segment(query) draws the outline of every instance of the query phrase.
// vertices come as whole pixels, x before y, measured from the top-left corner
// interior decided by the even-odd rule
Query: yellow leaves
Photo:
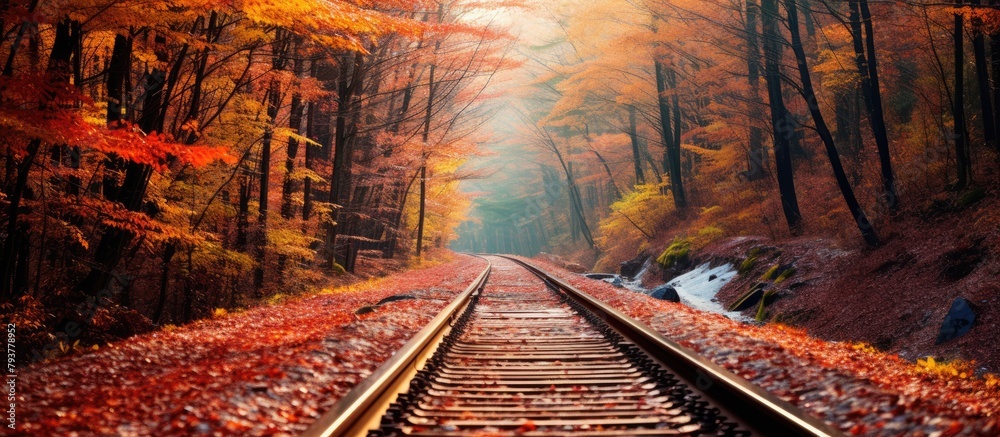
[[[876,348],[867,343],[863,342],[859,342],[851,345],[852,350],[861,352],[869,354],[875,354],[879,352]]]
[[[917,361],[915,365],[919,372],[939,376],[939,377],[965,379],[974,374],[974,363],[960,360],[940,361],[935,360],[932,356],[928,356]]]
[[[660,185],[652,184],[636,186],[635,190],[611,205],[612,213],[599,222],[599,234],[594,242],[611,259],[628,259],[635,256],[634,249],[647,239],[646,234],[654,232],[665,222],[673,210],[672,202],[668,196],[661,194]]]
[[[276,253],[296,259],[305,260],[309,260],[315,256],[315,252],[308,248],[310,244],[318,240],[303,233],[298,228],[284,227],[277,227],[269,230],[267,236],[268,242]]]

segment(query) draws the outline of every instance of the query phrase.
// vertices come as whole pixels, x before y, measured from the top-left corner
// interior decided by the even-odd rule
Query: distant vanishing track
[[[491,265],[478,280],[375,374],[358,386],[303,435],[310,436],[368,435],[373,436],[562,435],[628,436],[633,435],[838,435],[836,430],[674,343],[641,324],[538,269],[512,258],[490,257]]]

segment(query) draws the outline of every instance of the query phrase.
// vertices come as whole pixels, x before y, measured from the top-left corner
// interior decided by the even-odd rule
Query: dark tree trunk
[[[886,123],[885,124],[874,39],[872,20],[867,0],[851,0],[849,5],[851,9],[850,16],[852,35],[857,67],[861,78],[861,86],[871,126],[879,155],[884,198],[888,207],[893,210],[898,209],[899,203],[892,168]]]
[[[750,91],[748,108],[750,121],[748,144],[748,170],[743,173],[745,179],[749,181],[759,180],[766,176],[764,168],[764,160],[763,132],[759,124],[760,115],[759,110],[762,106],[759,89],[760,69],[760,49],[758,33],[759,21],[759,8],[755,0],[746,0],[746,27],[748,76]]]
[[[295,162],[298,156],[299,144],[298,140],[290,137],[287,146],[285,166],[285,173],[282,188],[282,195],[281,214],[284,219],[291,219],[294,215],[292,197],[295,191],[295,183],[291,177],[295,167]],[[296,135],[302,135],[302,102],[300,93],[296,92],[292,95],[289,120],[289,127]],[[294,54],[293,72],[297,80],[303,74],[304,64],[298,49],[301,41],[296,41],[295,44]]]
[[[245,173],[240,176],[239,187],[239,194],[237,210],[236,237],[236,246],[237,250],[246,253],[249,249],[248,243],[249,215],[249,203],[251,196],[251,188],[252,180],[248,174],[250,170],[246,168],[239,170]]]
[[[971,158],[969,149],[965,116],[964,87],[964,16],[958,12],[954,17],[954,81],[955,95],[953,112],[954,118],[954,133],[957,170],[957,180],[954,189],[964,189],[968,184],[971,177]],[[961,7],[962,0],[955,0],[956,6]]]
[[[94,296],[107,285],[113,270],[119,262],[123,251],[135,236],[131,232],[111,227],[103,234],[95,251],[94,264],[87,276],[76,286],[78,290],[88,295]],[[140,210],[152,170],[149,165],[129,161],[125,165],[125,176],[122,185],[116,189],[114,200],[123,205],[127,210],[135,212]],[[142,115],[140,119],[140,128],[145,132],[150,133],[155,131],[160,113],[165,77],[163,70],[155,69],[146,77],[146,87]],[[157,60],[165,64],[168,60],[163,46],[167,42],[163,36],[155,37]]]
[[[637,130],[636,115],[636,108],[630,104],[628,108],[629,116],[629,130],[628,132],[630,139],[633,155],[633,161],[636,181],[636,185],[645,184],[645,177],[643,173],[642,153],[641,155]]]
[[[419,211],[417,229],[416,254],[419,258],[422,252],[425,220],[426,186],[426,169],[427,151],[423,152],[423,159],[420,170],[420,188]],[[427,104],[425,109],[424,122],[422,137],[424,147],[426,147],[429,140],[429,134],[432,117],[436,86],[435,80],[436,64],[431,63],[429,67],[429,75]],[[440,48],[440,40],[435,45],[435,54]],[[443,3],[440,9],[443,8]]]
[[[849,210],[854,218],[863,238],[869,246],[875,246],[879,244],[879,240],[872,226],[858,202],[843,167],[832,135],[826,123],[818,104],[818,100],[812,84],[805,52],[801,40],[799,29],[798,14],[796,6],[796,0],[785,0],[785,5],[790,32],[792,48],[796,57],[803,94],[819,135],[824,144],[835,178]]]
[[[426,200],[426,165],[422,165],[419,170],[420,188],[419,205],[417,234],[416,245],[416,253],[418,257],[422,254],[423,241]]]
[[[170,272],[170,264],[172,259],[176,252],[176,245],[172,244],[168,244],[165,249],[162,259],[161,268],[160,289],[154,314],[152,320],[155,323],[160,323],[162,319],[168,297]]]
[[[119,34],[115,38],[110,62],[107,75],[107,106],[106,119],[109,129],[120,128],[120,122],[124,119],[125,102],[126,98],[125,81],[130,72],[132,45],[132,39]],[[119,157],[112,155],[105,160],[105,170],[102,185],[103,196],[107,199],[112,200],[117,198],[119,189],[116,174],[124,169],[125,161]]]
[[[266,258],[267,235],[270,187],[271,149],[275,125],[282,98],[280,84],[277,79],[272,79],[269,84],[265,101],[267,121],[264,130],[262,141],[259,170],[259,181],[257,222],[256,233],[254,241],[256,264],[254,271],[254,291],[257,296],[261,295],[264,279],[264,269]],[[283,70],[287,61],[287,50],[289,42],[287,32],[277,29],[275,35],[275,39],[272,43],[272,71],[276,72]]]
[[[675,207],[679,209],[685,208],[687,204],[683,186],[683,181],[681,172],[680,153],[681,147],[679,139],[679,108],[678,97],[674,95],[674,109],[673,120],[671,120],[670,99],[665,95],[667,91],[668,72],[659,60],[654,60],[659,109],[662,134],[665,146],[665,163],[664,170],[669,176],[671,182],[670,187],[673,197]]]
[[[570,202],[570,208],[569,215],[571,219],[571,227],[574,232],[580,232],[590,247],[594,248],[594,241],[587,222],[579,192],[572,167],[572,162],[566,162],[553,140],[549,137],[549,141],[553,151],[556,155],[565,173],[567,182],[568,191],[568,195]]]
[[[795,191],[790,145],[789,139],[795,134],[794,123],[784,104],[781,86],[781,75],[780,71],[781,53],[779,34],[777,0],[762,0],[762,31],[765,62],[765,79],[768,89],[773,135],[776,173],[784,216],[792,234],[797,235],[801,232],[802,220]]]
[[[981,107],[982,118],[984,133],[984,139],[989,147],[995,147],[997,143],[997,134],[990,82],[989,69],[987,63],[985,37],[983,31],[983,21],[979,16],[973,15],[972,22],[974,39],[973,40],[974,56]],[[981,6],[981,0],[972,0],[971,4],[975,6]]]
[[[991,87],[992,102],[994,106],[992,107],[994,119],[993,124],[998,136],[1000,136],[1000,119],[1000,110],[995,106],[1000,104],[1000,30],[995,29],[990,32],[990,63],[992,76]],[[1000,5],[1000,1],[996,0],[990,0],[989,5],[995,8]],[[1000,141],[994,146],[1000,150]]]
[[[2,273],[0,277],[0,302],[12,301],[21,295],[24,290],[18,287],[17,272],[19,265],[18,248],[25,245],[21,240],[27,233],[27,225],[18,220],[21,210],[20,203],[24,195],[30,170],[39,151],[41,141],[33,140],[27,147],[27,153],[20,163],[16,163],[16,175],[13,186],[5,189],[9,203],[7,210],[7,226],[0,266]],[[8,154],[8,162],[13,162],[13,156]]]
[[[356,53],[352,62],[350,57],[345,56],[338,71],[338,101],[334,139],[334,151],[329,200],[333,207],[330,218],[326,224],[326,230],[323,267],[330,270],[339,260],[342,264],[346,258],[337,247],[338,223],[343,205],[349,192],[351,179],[349,170],[352,157],[352,145],[355,128],[352,122],[356,108],[354,94],[360,91],[362,85],[364,64],[364,54]]]
[[[269,209],[271,144],[273,137],[273,125],[277,115],[281,99],[280,86],[277,80],[272,80],[269,86],[266,99],[268,123],[264,130],[261,149],[259,169],[259,183],[257,221],[256,235],[254,240],[255,248],[255,256],[257,264],[254,270],[254,280],[255,292],[259,295],[264,279],[264,269],[267,240],[267,217]]]

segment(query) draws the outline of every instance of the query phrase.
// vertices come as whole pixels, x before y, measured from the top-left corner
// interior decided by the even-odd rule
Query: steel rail
[[[606,323],[653,358],[659,361],[692,387],[696,387],[710,400],[747,426],[755,435],[778,436],[840,436],[841,432],[786,401],[779,398],[668,338],[646,325],[535,266],[518,258],[502,256],[521,265],[543,280],[549,287],[562,292],[598,316]]]
[[[455,319],[468,305],[474,296],[481,292],[491,271],[492,265],[487,259],[488,264],[486,268],[469,287],[464,290],[456,299],[438,313],[436,317],[372,374],[353,389],[317,420],[300,436],[307,437],[321,437],[359,435],[365,435],[370,428],[377,427],[384,409],[397,395],[420,366],[435,350]]]

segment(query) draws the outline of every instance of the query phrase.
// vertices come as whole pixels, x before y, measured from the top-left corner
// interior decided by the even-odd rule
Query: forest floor
[[[795,274],[777,287],[780,291],[774,302],[767,307],[767,320],[804,328],[812,335],[828,340],[862,342],[912,361],[928,356],[941,360],[962,360],[980,372],[1000,373],[1000,280],[1000,200],[990,198],[960,211],[948,211],[936,202],[918,214],[906,214],[882,229],[883,244],[876,248],[844,247],[826,239],[802,238],[778,242],[763,238],[745,237],[720,241],[701,250],[696,258],[715,261],[726,260],[740,266],[756,248],[756,259],[748,271],[726,285],[716,297],[727,307],[759,281],[766,271],[776,265],[794,267]],[[954,300],[959,297],[967,299],[977,313],[976,321],[967,335],[936,345],[942,324]],[[756,306],[745,313],[752,317],[756,314]]]
[[[1000,381],[991,375],[976,377],[946,364],[930,363],[919,365],[861,343],[823,341],[808,334],[803,330],[779,324],[755,325],[734,321],[719,314],[702,312],[679,303],[662,301],[600,281],[585,278],[549,261],[536,258],[529,261],[647,324],[660,332],[769,391],[819,417],[846,432],[857,435],[997,435],[1000,431]]]
[[[316,295],[293,298],[286,302],[218,316],[181,327],[144,334],[73,356],[36,363],[21,371],[18,379],[17,428],[14,435],[248,435],[297,434],[379,366],[483,271],[486,261],[459,254],[451,261],[329,290]],[[403,298],[378,305],[381,300],[393,296]]]

